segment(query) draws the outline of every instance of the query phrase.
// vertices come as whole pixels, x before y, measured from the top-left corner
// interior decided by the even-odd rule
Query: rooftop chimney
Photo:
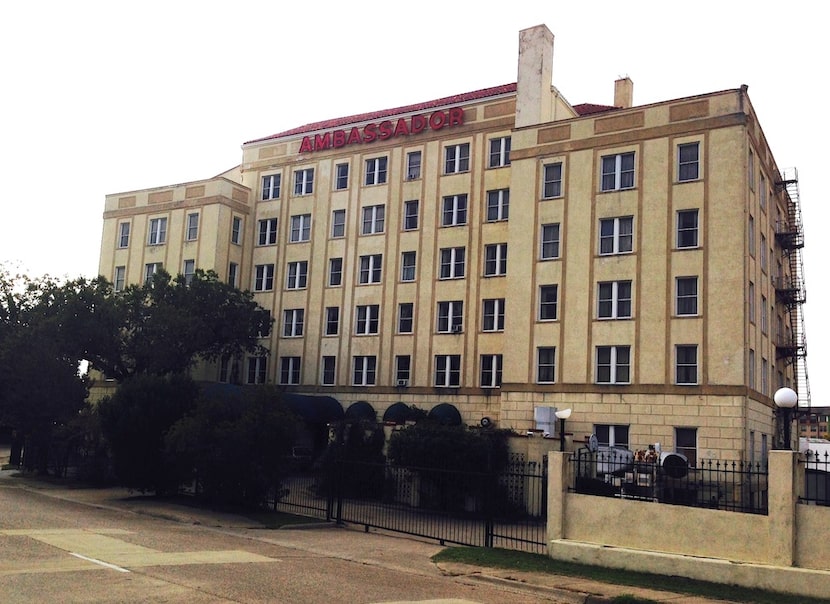
[[[628,77],[615,80],[614,106],[622,108],[630,108],[633,104],[633,81]]]
[[[554,36],[544,24],[519,31],[519,46],[516,115],[516,128],[552,121],[552,68]]]

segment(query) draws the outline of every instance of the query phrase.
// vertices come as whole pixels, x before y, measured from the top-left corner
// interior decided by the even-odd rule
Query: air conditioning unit
[[[397,387],[408,387],[409,381],[410,380],[404,379],[398,379],[397,382]]]
[[[452,333],[462,333],[463,328],[462,325],[453,325],[452,328]]]

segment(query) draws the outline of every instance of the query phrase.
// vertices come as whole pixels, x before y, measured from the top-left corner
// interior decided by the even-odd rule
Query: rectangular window
[[[355,331],[356,335],[375,335],[379,333],[379,305],[358,305],[356,308],[356,316]]]
[[[555,367],[556,351],[555,347],[539,347],[537,350],[537,368],[536,383],[555,383]]]
[[[698,315],[698,277],[678,277],[676,280],[676,315],[681,316]]]
[[[765,395],[769,395],[769,363],[767,359],[762,357],[761,385],[761,393]]]
[[[303,214],[299,215],[295,215],[291,217],[291,223],[290,242],[302,242],[309,241],[310,237],[311,219],[311,214]]]
[[[331,238],[341,238],[345,236],[346,211],[344,209],[332,210],[332,217]]]
[[[299,337],[303,336],[304,330],[304,309],[289,309],[284,310],[283,325],[283,337]]]
[[[409,200],[404,203],[404,211],[403,230],[413,230],[418,229],[419,215],[419,200]]]
[[[219,371],[219,382],[224,383],[241,384],[241,366],[240,359],[226,355],[221,357]]]
[[[753,282],[749,282],[747,296],[748,294],[748,317],[750,322],[754,323],[756,319],[756,312],[755,287]]]
[[[164,244],[166,240],[167,224],[167,218],[155,218],[150,220],[149,236],[148,241],[148,245],[159,245]]]
[[[767,305],[767,300],[766,296],[762,295],[761,298],[761,330],[762,334],[767,334],[769,325],[769,309]]]
[[[365,179],[364,184],[368,186],[387,183],[387,157],[382,157],[367,159],[365,163]]]
[[[463,301],[446,301],[438,303],[437,333],[460,333],[463,329]]]
[[[675,452],[685,456],[689,464],[689,466],[693,468],[697,466],[697,428],[678,428],[675,428]],[[763,434],[762,438],[767,436]]]
[[[349,163],[338,163],[335,168],[335,190],[343,190],[348,188],[349,167]]]
[[[280,197],[281,183],[281,174],[274,174],[270,175],[266,175],[262,177],[262,191],[261,200],[268,200],[277,199]]]
[[[359,284],[365,284],[381,283],[382,271],[382,254],[360,256],[360,261]]]
[[[258,220],[258,245],[263,246],[276,244],[277,240],[277,218],[269,218],[265,219]]]
[[[154,275],[163,268],[163,263],[149,263],[145,265],[145,270],[144,279],[145,283],[151,282]]]
[[[446,227],[464,225],[467,221],[467,194],[460,194],[458,195],[446,196],[443,198],[442,211],[442,226]]]
[[[602,255],[608,255],[625,253],[633,251],[633,217],[624,217],[604,219],[600,219],[600,248],[599,253]]]
[[[767,194],[766,179],[764,175],[760,173],[760,180],[759,203],[762,210],[766,210],[767,202]]]
[[[125,248],[129,246],[130,231],[131,223],[127,222],[119,223],[119,229],[118,248]]]
[[[343,259],[339,257],[337,258],[331,258],[329,262],[329,278],[328,285],[333,287],[336,286],[340,286],[342,283]]]
[[[751,214],[748,219],[748,249],[750,256],[754,257],[756,252],[755,245],[755,223],[754,218]]]
[[[748,352],[748,384],[751,389],[756,389],[756,366],[755,352],[752,348]]]
[[[314,168],[308,168],[295,171],[294,174],[294,195],[308,195],[313,193],[314,172]]]
[[[614,425],[596,424],[594,427],[594,433],[600,446],[616,446],[629,448],[629,425]]]
[[[540,294],[539,300],[539,320],[557,320],[558,290],[558,285],[542,285],[539,290]]]
[[[297,356],[280,357],[280,384],[285,385],[296,385],[300,383],[300,379],[301,357]]]
[[[335,385],[336,381],[336,356],[323,356],[322,362],[321,385]]]
[[[480,382],[482,388],[497,388],[501,386],[502,380],[503,354],[485,354],[480,357],[481,364],[480,371]]]
[[[547,164],[543,166],[543,199],[559,198],[562,194],[562,162]]]
[[[401,258],[401,281],[414,281],[416,277],[416,251],[407,251],[402,253]]]
[[[507,269],[507,243],[501,243],[497,244],[489,244],[485,246],[485,255],[484,276],[501,276],[506,275]]]
[[[492,168],[501,167],[510,165],[510,160],[511,138],[507,137],[495,138],[490,140],[489,159],[489,167]]]
[[[325,312],[325,335],[329,336],[332,335],[337,335],[339,332],[339,307],[326,307]]]
[[[398,333],[405,334],[412,333],[414,325],[414,303],[400,303],[398,309]]]
[[[255,266],[255,270],[254,291],[269,291],[273,289],[275,264],[262,264]]]
[[[634,188],[634,161],[635,155],[633,151],[628,153],[619,154],[602,157],[601,163],[602,167],[601,180],[601,191],[612,191]]]
[[[504,331],[505,305],[505,298],[498,298],[496,299],[487,299],[483,300],[483,319],[482,330],[486,332]]]
[[[267,357],[261,356],[252,357],[247,358],[248,367],[247,376],[247,384],[263,384],[266,382],[267,370]]]
[[[270,336],[272,327],[271,312],[268,310],[261,309],[255,311],[255,315],[257,322],[257,338],[265,338]]]
[[[619,384],[625,384],[630,383],[630,346],[598,346],[596,349],[596,383]]]
[[[696,385],[698,381],[697,345],[676,345],[675,381],[677,385]]]
[[[397,355],[395,358],[395,367],[396,385],[401,386],[408,386],[411,378],[411,355]]]
[[[748,158],[748,182],[750,189],[754,190],[755,186],[755,182],[754,155],[750,148]]]
[[[237,245],[241,244],[242,238],[242,218],[235,215],[232,219],[231,238],[231,242]]]
[[[598,286],[598,304],[597,317],[600,319],[615,319],[630,318],[632,309],[632,292],[631,281],[614,281],[612,282],[601,282]]]
[[[190,259],[186,259],[183,263],[183,271],[182,273],[185,279],[185,284],[190,285],[193,279],[195,272],[195,260]]]
[[[699,212],[696,208],[691,210],[682,210],[677,212],[677,226],[676,243],[678,248],[691,248],[698,247],[698,226],[699,222],[698,215]]]
[[[768,269],[767,247],[767,243],[766,236],[762,233],[760,236],[760,262],[761,270],[766,273]]]
[[[509,218],[509,189],[501,189],[497,190],[492,190],[487,192],[487,221],[492,222],[506,220]]]
[[[125,288],[126,280],[126,266],[116,266],[115,269],[113,285],[115,291],[121,291]]]
[[[297,261],[288,263],[288,272],[286,284],[286,289],[302,289],[306,287],[308,275],[308,261]]]
[[[238,263],[230,262],[228,266],[228,279],[227,281],[230,286],[235,288],[238,287],[238,277],[239,267]]]
[[[198,237],[199,215],[198,213],[191,213],[187,215],[187,219],[186,234],[185,236],[187,241],[195,241]]]
[[[407,163],[406,180],[413,180],[421,178],[421,151],[414,151],[407,153]]]
[[[469,162],[470,146],[468,142],[463,144],[449,145],[445,148],[445,168],[444,173],[449,174],[465,172],[469,170]]]
[[[363,207],[362,228],[362,234],[364,235],[381,233],[384,231],[385,213],[385,205],[376,205],[372,206]]]
[[[544,260],[560,258],[560,227],[559,223],[553,223],[551,224],[544,224],[541,226],[540,247],[540,258]]]
[[[353,359],[353,385],[360,386],[366,386],[375,385],[376,381],[376,365],[377,363],[376,356],[355,356]]]
[[[455,247],[453,248],[444,248],[440,250],[440,279],[448,279],[463,278],[465,275],[465,247]]]
[[[461,355],[435,355],[435,387],[460,387]]]
[[[697,180],[699,177],[699,142],[683,144],[678,145],[678,181],[686,181]]]

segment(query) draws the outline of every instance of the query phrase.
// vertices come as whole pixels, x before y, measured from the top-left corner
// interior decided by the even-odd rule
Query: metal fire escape
[[[776,356],[787,364],[792,365],[793,377],[792,387],[798,394],[798,406],[804,408],[810,408],[810,394],[806,360],[807,351],[804,313],[803,306],[806,301],[803,264],[801,250],[804,245],[804,236],[800,203],[797,170],[793,168],[781,173],[776,185],[777,191],[783,195],[786,206],[786,216],[780,216],[775,227],[775,239],[782,249],[784,270],[779,269],[778,274],[772,278],[777,300],[787,308],[789,327],[777,335]]]

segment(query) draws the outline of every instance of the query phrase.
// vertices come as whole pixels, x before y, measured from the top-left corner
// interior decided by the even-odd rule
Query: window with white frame
[[[280,197],[281,187],[281,174],[273,174],[269,175],[262,176],[262,191],[261,200],[268,200],[277,199]]]
[[[435,387],[460,387],[461,362],[461,355],[435,355]]]
[[[349,170],[349,163],[337,163],[335,169],[335,190],[343,190],[348,188]]]
[[[504,331],[505,309],[505,304],[506,300],[503,298],[495,298],[493,299],[484,299],[482,307],[482,316],[483,320],[482,327],[483,331],[487,332]]]
[[[126,281],[126,266],[116,266],[115,268],[113,284],[115,291],[123,291],[125,287]]]
[[[403,203],[404,205],[403,230],[414,230],[418,229],[419,217],[419,200],[410,200]]]
[[[685,456],[691,468],[697,467],[697,428],[683,427],[675,427],[675,452]],[[762,438],[767,436],[762,434]]]
[[[444,173],[449,174],[465,172],[469,170],[470,143],[463,143],[463,144],[449,145],[445,147],[445,168]]]
[[[683,316],[698,315],[698,279],[695,275],[690,277],[677,277],[675,281],[676,283],[676,315]]]
[[[271,313],[269,310],[262,309],[255,311],[257,338],[265,338],[271,335],[272,322],[271,317]]]
[[[163,263],[149,263],[145,265],[144,282],[149,284],[152,280],[155,274],[163,269]]]
[[[379,305],[375,304],[371,305],[358,305],[356,308],[355,335],[375,335],[379,333]]]
[[[331,238],[341,238],[345,236],[346,213],[345,209],[332,210],[332,215]]]
[[[297,385],[300,383],[301,361],[301,357],[297,356],[284,356],[280,358],[280,384],[285,385]]]
[[[678,145],[678,181],[682,182],[696,180],[699,178],[699,142],[687,143]]]
[[[408,385],[411,378],[411,355],[396,355],[395,360],[395,368],[396,384],[403,385]]]
[[[416,277],[416,251],[406,251],[401,253],[401,281],[414,281]]]
[[[398,333],[404,334],[413,333],[414,323],[414,303],[400,303],[398,307]]]
[[[384,156],[385,157],[372,158],[365,160],[365,177],[364,184],[368,186],[387,183],[387,170],[388,158]]]
[[[543,199],[547,199],[556,198],[562,196],[562,162],[557,162],[543,165],[543,188],[542,195]]]
[[[251,356],[247,358],[248,367],[247,370],[247,384],[263,384],[266,382],[267,372],[267,357],[263,356]]]
[[[241,359],[229,355],[225,355],[220,358],[218,382],[222,383],[241,384]]]
[[[413,180],[420,179],[421,175],[421,151],[407,152],[406,180]]]
[[[542,285],[539,289],[539,320],[557,320],[558,295],[558,285]]]
[[[343,260],[340,256],[336,258],[330,258],[329,265],[329,276],[328,285],[333,287],[342,285]]]
[[[596,382],[610,384],[625,384],[630,383],[630,346],[596,346]]]
[[[120,222],[119,227],[118,248],[125,248],[129,246],[131,222]]]
[[[260,264],[255,266],[254,291],[268,291],[273,290],[275,265],[273,264]]]
[[[540,258],[543,260],[556,259],[560,257],[560,223],[541,224],[540,245]]]
[[[629,447],[629,425],[595,424],[593,430],[598,442],[599,446],[606,446]]]
[[[339,320],[340,308],[335,306],[325,308],[325,330],[324,332],[326,336],[338,335],[339,331]]]
[[[182,274],[184,277],[186,285],[190,285],[193,279],[196,269],[195,260],[191,259],[185,259],[183,263],[183,269]]]
[[[230,262],[228,266],[228,277],[227,282],[230,286],[235,288],[238,287],[239,269],[238,263]]]
[[[598,296],[597,317],[600,319],[617,319],[630,318],[632,311],[632,283],[629,279],[628,281],[622,281],[600,282],[598,285]]]
[[[258,245],[263,246],[276,244],[277,240],[277,218],[272,218],[260,219],[258,222]]]
[[[501,386],[502,380],[503,354],[483,354],[480,358],[480,384],[482,388],[497,388]]]
[[[611,255],[631,252],[633,249],[633,217],[623,217],[600,219],[600,248],[599,253],[602,255]]]
[[[444,196],[442,202],[442,226],[446,227],[463,225],[467,223],[467,194],[457,194],[459,195]]]
[[[373,254],[369,255],[360,256],[359,262],[360,266],[359,273],[359,284],[373,284],[381,282],[382,268],[382,254]]]
[[[555,347],[546,347],[537,347],[536,372],[536,382],[542,384],[555,382],[555,371],[556,351]]]
[[[314,168],[307,168],[294,171],[294,195],[300,196],[301,195],[308,195],[313,193],[314,172]]]
[[[460,333],[463,329],[463,301],[442,301],[438,303],[438,312],[436,329],[438,333]]]
[[[635,180],[634,175],[635,166],[634,162],[635,156],[634,152],[611,155],[602,157],[601,162],[601,191],[613,191],[633,188]]]
[[[335,385],[336,381],[336,356],[331,356],[327,355],[322,357],[321,378],[321,385]]]
[[[304,242],[309,241],[310,237],[311,219],[311,214],[291,215],[291,223],[290,242]]]
[[[697,345],[691,345],[685,344],[675,346],[675,383],[679,385],[694,385],[698,384],[698,364]]]
[[[676,242],[677,248],[694,248],[698,247],[699,237],[698,233],[699,225],[699,209],[690,209],[688,210],[681,210],[677,212],[677,221]]]
[[[235,215],[232,219],[231,236],[231,243],[233,244],[240,245],[242,241],[242,218]]]
[[[382,233],[384,231],[385,215],[385,205],[375,205],[371,206],[363,207],[362,218],[362,234],[366,235]]]
[[[304,309],[284,309],[283,324],[283,337],[299,337],[303,336],[304,330]]]
[[[296,261],[288,263],[288,271],[286,283],[286,289],[302,289],[307,286],[308,270],[308,261]]]
[[[376,370],[377,360],[376,356],[368,356],[358,355],[353,357],[353,385],[358,386],[366,386],[375,385],[376,381]]]
[[[489,167],[494,168],[506,166],[510,165],[511,136],[495,138],[490,140],[489,157]]]
[[[465,275],[465,247],[454,247],[452,248],[442,248],[440,251],[440,270],[439,275],[440,279],[450,279],[463,278]]]
[[[490,222],[508,220],[509,216],[509,189],[492,190],[487,192],[487,221]]]
[[[198,237],[199,217],[199,213],[188,213],[186,221],[186,230],[185,237],[187,241],[195,241]]]
[[[502,276],[506,275],[507,269],[507,243],[500,243],[485,245],[485,253],[484,276]]]
[[[148,243],[150,245],[160,245],[165,243],[167,230],[167,217],[161,218],[154,218],[150,220]]]

